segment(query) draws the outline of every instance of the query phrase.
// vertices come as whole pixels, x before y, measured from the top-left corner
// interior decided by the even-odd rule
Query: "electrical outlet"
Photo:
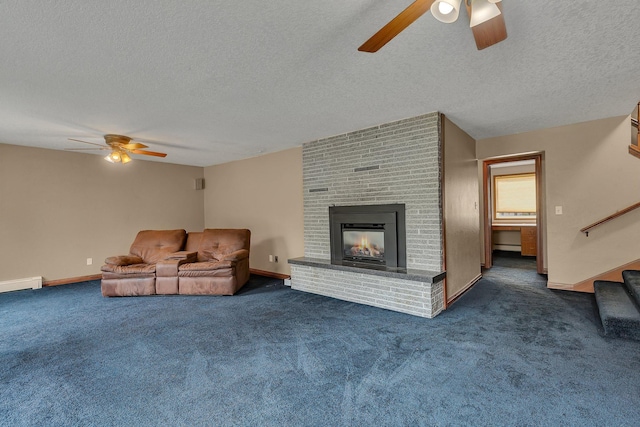
[[[92,265],[93,263],[93,262],[92,258],[87,258],[86,261],[86,265]]]
[[[276,262],[277,264],[278,260],[278,256],[274,256],[274,262]]]
[[[269,262],[274,262],[274,257],[273,255],[269,255],[268,260],[269,258]]]

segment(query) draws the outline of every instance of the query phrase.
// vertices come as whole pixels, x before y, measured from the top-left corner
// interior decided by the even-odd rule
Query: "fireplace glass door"
[[[365,268],[387,269],[392,268],[406,268],[406,234],[404,205],[395,204],[391,205],[329,206],[329,215],[331,262],[337,264]]]
[[[365,230],[349,229],[343,231],[343,251],[344,259],[355,261],[364,261],[385,264],[384,247],[384,230]]]

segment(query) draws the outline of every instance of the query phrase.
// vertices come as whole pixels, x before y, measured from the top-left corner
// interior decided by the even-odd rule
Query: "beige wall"
[[[630,116],[623,116],[477,141],[476,148],[477,157],[481,160],[493,157],[539,151],[544,151],[543,169],[546,227],[547,268],[551,285],[570,286],[576,283],[639,258],[637,243],[640,239],[640,209],[593,230],[587,238],[579,229],[639,201],[640,175],[640,160],[628,154],[627,149],[630,142]],[[555,215],[555,206],[563,206],[563,215]]]
[[[45,280],[64,279],[100,273],[100,267],[107,256],[126,254],[137,232],[142,229],[174,229],[201,230],[204,225],[204,192],[194,190],[193,180],[203,177],[203,168],[137,160],[125,165],[107,163],[102,156],[0,144],[0,281],[43,275]],[[86,266],[86,258],[93,258],[93,265]]]
[[[290,275],[287,259],[304,255],[303,223],[302,164],[302,151],[300,147],[258,157],[212,166],[205,168],[205,224],[207,228],[249,228],[252,233],[250,264],[251,268]],[[268,255],[276,255],[280,258],[278,263],[269,262]]]
[[[447,276],[446,281],[447,299],[451,300],[467,288],[469,284],[475,281],[481,273],[480,264],[480,254],[476,249],[479,245],[480,214],[479,205],[479,195],[477,175],[477,163],[475,153],[475,141],[467,134],[445,117],[444,122],[444,195],[443,211],[445,226],[445,259]]]

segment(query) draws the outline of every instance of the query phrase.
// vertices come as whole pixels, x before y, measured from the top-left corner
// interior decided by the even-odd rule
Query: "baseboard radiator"
[[[42,288],[42,277],[39,276],[37,277],[26,278],[0,282],[0,292],[6,292],[18,290],[31,289],[38,289]]]

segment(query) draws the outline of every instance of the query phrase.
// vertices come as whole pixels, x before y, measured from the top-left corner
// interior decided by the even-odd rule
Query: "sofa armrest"
[[[129,255],[121,255],[117,256],[109,257],[105,259],[105,264],[113,265],[118,266],[124,266],[129,265],[140,264],[144,263],[143,259],[137,256]]]
[[[185,251],[179,251],[170,254],[164,259],[167,260],[181,260],[185,262],[196,262],[197,260],[197,252]]]
[[[236,262],[249,257],[249,251],[245,249],[242,249],[235,251],[226,255],[222,257],[219,261],[236,261]]]
[[[197,252],[178,251],[171,254],[164,260],[160,261],[156,264],[156,277],[178,277],[179,266],[183,264],[197,262]]]
[[[178,271],[179,265],[185,261],[181,260],[170,259],[166,260],[160,261],[156,264],[156,277],[178,277]]]

